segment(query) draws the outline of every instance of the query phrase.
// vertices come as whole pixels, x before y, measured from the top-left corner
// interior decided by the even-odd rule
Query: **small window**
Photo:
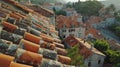
[[[63,35],[63,39],[64,38],[67,36]]]
[[[101,62],[101,60],[98,60],[98,64],[102,63]]]
[[[72,29],[70,30],[74,32],[75,30],[76,29]]]
[[[69,31],[70,32],[71,32],[70,28]]]
[[[88,62],[88,67],[92,66],[91,65],[91,62]]]
[[[74,29],[69,29],[69,32],[74,32],[76,30]]]
[[[61,31],[66,32],[65,28],[64,30]]]

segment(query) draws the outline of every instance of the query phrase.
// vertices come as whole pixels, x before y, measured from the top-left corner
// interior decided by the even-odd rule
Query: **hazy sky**
[[[71,2],[77,2],[78,0],[66,0],[64,1]],[[104,0],[97,0],[100,1],[106,1]],[[87,1],[85,0],[79,0],[81,1]]]

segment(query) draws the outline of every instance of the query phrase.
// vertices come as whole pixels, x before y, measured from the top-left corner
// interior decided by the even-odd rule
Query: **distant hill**
[[[100,2],[106,6],[109,6],[110,4],[114,4],[117,10],[120,10],[120,0],[105,0],[107,1],[102,1]]]
[[[54,3],[59,2],[64,3],[66,1],[62,0],[31,0],[32,3],[37,4],[42,4],[44,2]]]

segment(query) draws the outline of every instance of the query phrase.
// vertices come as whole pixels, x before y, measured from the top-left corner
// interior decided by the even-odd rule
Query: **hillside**
[[[42,4],[44,2],[48,2],[53,3],[60,2],[64,3],[66,1],[62,0],[31,0],[32,3],[37,4]]]

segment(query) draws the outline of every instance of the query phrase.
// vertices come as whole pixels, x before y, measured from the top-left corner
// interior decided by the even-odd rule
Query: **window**
[[[63,39],[64,38],[67,36],[63,35]]]
[[[74,32],[76,30],[74,29],[69,29],[69,32]]]
[[[88,62],[88,67],[92,66],[91,65],[91,62]]]
[[[61,31],[66,32],[65,28],[64,30]]]
[[[102,63],[101,62],[101,60],[98,60],[98,64]]]

